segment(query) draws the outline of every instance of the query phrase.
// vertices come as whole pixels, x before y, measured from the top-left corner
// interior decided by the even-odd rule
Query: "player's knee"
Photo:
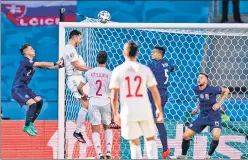
[[[30,106],[36,103],[37,102],[33,99],[29,99],[26,103],[27,106]]]
[[[183,135],[183,139],[186,140],[190,140],[192,136],[191,134],[186,133]]]
[[[100,125],[91,125],[92,131],[92,132],[96,132],[100,133]]]
[[[37,96],[33,99],[37,102],[38,102],[42,100],[43,99],[39,96]]]
[[[213,140],[218,141],[220,138],[220,134],[217,134],[213,135]]]
[[[111,129],[109,125],[103,124],[103,126],[104,130]]]
[[[131,140],[130,141],[130,145],[132,146],[136,146],[140,145],[140,143],[139,138]]]
[[[155,137],[154,136],[146,138],[146,141],[151,141],[155,140]]]
[[[214,140],[218,141],[220,138],[221,133],[221,129],[217,128],[215,128],[212,130],[213,138]]]

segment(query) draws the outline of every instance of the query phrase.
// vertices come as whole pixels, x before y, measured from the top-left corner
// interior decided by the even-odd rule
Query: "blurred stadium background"
[[[21,56],[19,52],[20,46],[24,43],[30,43],[36,51],[37,59],[43,61],[56,61],[58,57],[58,34],[59,8],[63,7],[90,17],[95,18],[98,12],[102,10],[106,10],[110,12],[112,17],[112,21],[121,22],[156,22],[179,23],[213,23],[219,21],[221,13],[221,1],[204,1],[200,2],[196,1],[171,1],[167,2],[159,1],[138,1],[134,2],[128,1],[67,1],[64,2],[58,1],[52,3],[44,2],[23,2],[4,1],[1,5],[2,10],[1,15],[2,22],[1,27],[1,77],[2,83],[1,104],[4,121],[2,121],[2,158],[54,158],[56,157],[58,106],[57,88],[58,80],[58,72],[54,71],[38,69],[30,85],[45,101],[42,111],[38,119],[37,126],[40,132],[37,137],[31,138],[24,134],[21,129],[25,117],[26,107],[22,108],[12,99],[10,90]],[[243,87],[248,86],[247,81],[247,51],[248,41],[246,36],[245,38],[231,42],[245,47],[240,61],[234,62],[241,68],[240,64],[245,64],[243,70],[237,70],[236,76],[228,77],[227,81],[221,81],[220,85],[231,86],[233,91],[239,90]],[[247,101],[238,101],[239,95],[232,101],[230,101],[232,108],[227,108],[227,112],[231,119],[235,121],[236,125],[245,128],[247,123],[242,124],[238,121],[247,122],[248,116],[247,91],[245,88],[242,92],[241,99]],[[237,138],[237,143],[228,141],[229,149],[237,148],[237,154],[244,156],[248,153],[247,144],[247,139],[243,138],[247,132],[238,128],[236,132],[226,129],[223,135],[232,133],[231,138]],[[235,51],[228,51],[228,47],[223,49],[221,45],[216,45],[216,52],[211,52],[212,57],[208,57],[212,64],[218,63],[219,59],[215,57],[228,57],[221,60],[225,63],[228,63],[230,57],[235,57]],[[79,158],[90,157],[93,151],[91,146],[83,146],[75,142],[74,149],[69,157]],[[169,129],[169,144],[180,138],[182,131],[175,128],[180,126],[174,125],[172,121]],[[240,1],[240,11],[245,22],[248,17],[248,2]],[[126,153],[121,150],[120,142],[120,138],[116,138],[113,146],[117,148],[116,157],[125,157]],[[197,157],[197,154],[202,152],[197,150],[197,142],[204,140],[205,136],[199,136],[191,150],[191,156]],[[66,15],[66,21],[82,21],[83,19],[68,12]],[[232,155],[226,157],[228,150],[224,148],[224,152],[216,155],[218,157],[230,158]],[[175,111],[179,110],[178,106],[182,106],[183,102],[179,102],[168,107],[174,107]],[[167,118],[176,120],[178,119],[174,117],[176,113],[170,113]],[[190,120],[190,116],[183,114],[181,119]],[[237,79],[242,83],[246,81],[245,86],[236,84]],[[218,79],[217,74],[210,75],[212,79]],[[211,43],[223,44],[223,39],[221,40]],[[229,68],[222,68],[221,73],[223,74]],[[229,11],[230,15],[232,12],[232,8],[230,3]],[[119,132],[115,130],[115,136],[119,137]],[[176,85],[177,79],[170,85]],[[184,104],[185,107],[193,105],[191,104]],[[181,144],[174,148],[179,149]],[[225,52],[219,52],[222,48]],[[211,71],[215,69],[212,65]],[[219,83],[213,81],[214,85]],[[185,109],[179,108],[182,112]]]

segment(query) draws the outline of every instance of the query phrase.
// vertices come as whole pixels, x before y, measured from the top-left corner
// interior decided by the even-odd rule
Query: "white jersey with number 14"
[[[121,120],[130,121],[142,121],[149,120],[153,117],[150,102],[148,97],[147,90],[149,87],[157,85],[156,79],[155,78],[152,72],[148,67],[137,62],[125,62],[114,69],[112,73],[110,85],[110,89],[117,88],[120,90],[120,94],[121,112],[120,111]]]

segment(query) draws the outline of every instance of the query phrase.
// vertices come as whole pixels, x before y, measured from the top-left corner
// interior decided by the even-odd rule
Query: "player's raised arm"
[[[62,65],[59,65],[62,63],[63,59],[61,58],[59,61],[55,62],[35,62],[33,65],[33,67],[38,68],[42,68],[53,69],[57,69],[62,67]]]
[[[228,88],[224,88],[218,87],[216,88],[219,89],[221,93],[221,95],[219,99],[215,105],[213,107],[214,110],[218,110],[219,109],[221,105],[227,97],[230,92]]]
[[[30,44],[24,44],[20,49],[21,54],[25,57],[28,63],[29,68],[30,67],[39,68],[43,68],[52,69],[59,68],[60,65],[62,61],[62,59],[58,60],[60,61],[54,62],[38,62],[34,59],[35,55],[35,51]]]

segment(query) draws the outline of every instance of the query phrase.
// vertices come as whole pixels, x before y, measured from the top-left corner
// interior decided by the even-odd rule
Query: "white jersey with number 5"
[[[112,73],[110,85],[110,89],[117,88],[119,88],[120,92],[120,96],[121,112],[120,111],[121,120],[128,121],[140,121],[151,120],[153,115],[152,116],[152,112],[150,102],[148,97],[147,90],[149,87],[157,85],[156,79],[155,78],[152,72],[148,67],[137,62],[125,62],[114,69]]]
[[[110,91],[109,86],[111,75],[111,71],[104,67],[97,67],[90,70],[85,73],[85,78],[86,84],[87,82],[89,86],[88,97],[91,98],[106,99],[109,103],[110,101]]]
[[[63,56],[64,62],[66,73],[66,74],[70,76],[73,75],[80,75],[80,76],[82,75],[82,71],[77,70],[71,63],[77,61],[75,60],[79,60],[82,65],[86,65],[86,64],[83,59],[81,55],[78,54],[74,46],[73,46],[69,44],[67,44],[64,49],[64,53]]]

